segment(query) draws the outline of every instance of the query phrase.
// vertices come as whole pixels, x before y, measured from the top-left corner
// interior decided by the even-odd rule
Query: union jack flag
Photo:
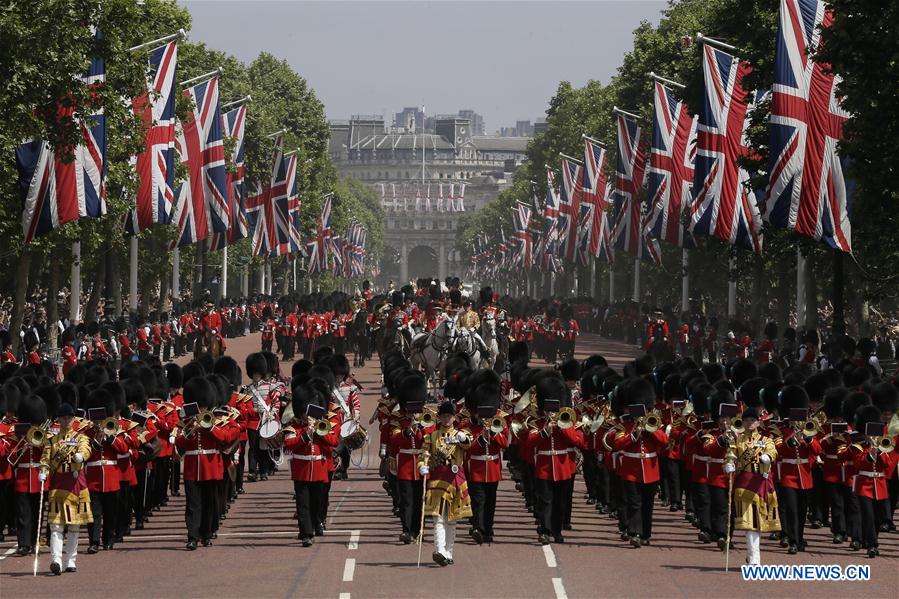
[[[557,256],[560,225],[559,197],[555,189],[554,174],[552,170],[547,167],[547,190],[543,214],[544,218],[544,227],[542,243],[542,269],[554,272],[558,270]]]
[[[248,236],[249,227],[244,208],[246,200],[246,194],[244,180],[245,175],[244,158],[244,137],[247,106],[244,104],[226,113],[223,118],[223,124],[225,135],[233,141],[233,151],[232,158],[234,165],[233,172],[226,172],[229,203],[230,224],[227,233],[213,233],[210,248],[214,250],[220,249]]]
[[[705,44],[703,48],[704,93],[697,131],[697,153],[695,164],[690,232],[713,236],[723,241],[751,249],[759,255],[762,250],[761,217],[758,208],[749,191],[749,174],[737,163],[740,157],[748,155],[749,151],[744,139],[749,93],[742,87],[742,79],[752,70],[748,64],[727,53]]]
[[[296,191],[297,155],[294,153],[282,158],[281,165],[275,182],[272,187],[272,201],[274,208],[276,239],[271,255],[274,256],[285,255],[299,250],[301,245],[297,217],[299,197]]]
[[[696,118],[690,115],[686,104],[675,96],[669,88],[657,81],[655,85],[653,132],[649,166],[648,186],[651,210],[647,218],[646,234],[652,238],[666,241],[681,247],[693,248],[696,244],[682,220],[683,213],[689,206],[691,195],[690,189],[694,174],[694,164],[696,149]]]
[[[578,217],[580,210],[583,183],[582,172],[582,165],[575,161],[567,158],[562,158],[562,184],[560,190],[559,215],[559,227],[562,258],[570,263],[574,263],[578,237]]]
[[[188,180],[182,183],[178,192],[174,218],[179,227],[178,247],[207,239],[210,231],[226,232],[230,221],[226,172],[224,161],[223,135],[219,104],[219,93],[218,78],[214,77],[185,90],[184,94],[193,100],[194,107],[186,122],[181,124],[176,136],[176,145],[179,154],[188,167]]]
[[[149,67],[148,90],[132,101],[133,112],[142,122],[144,133],[143,151],[133,159],[139,181],[134,208],[126,214],[125,229],[128,234],[136,234],[157,224],[167,224],[171,222],[175,196],[174,184],[175,168],[175,123],[177,40],[150,51],[148,58]]]
[[[531,208],[524,203],[518,202],[513,210],[513,224],[516,237],[518,241],[516,256],[514,262],[521,268],[527,270],[531,268],[533,264],[532,251],[532,239],[528,230],[529,223],[531,215]]]
[[[269,256],[277,245],[276,217],[274,213],[274,197],[286,194],[286,169],[284,169],[283,144],[283,138],[279,134],[274,141],[275,148],[272,162],[271,179],[266,183],[257,183],[256,193],[246,199],[246,212],[249,224],[252,231],[252,252],[254,256]]]
[[[456,211],[465,212],[465,208],[464,199],[465,189],[467,184],[463,182],[459,184],[459,191],[458,195],[456,199],[457,200],[455,208],[456,208]]]
[[[45,140],[33,140],[16,147],[16,160],[19,177],[18,182],[24,205],[22,219],[24,242],[29,243],[34,239],[81,217],[97,218],[106,214],[105,188],[107,132],[105,115],[101,109],[87,117],[80,125],[82,143],[74,148],[59,148],[54,151]],[[81,80],[90,87],[102,85],[105,81],[105,63],[102,59],[92,58],[87,72]],[[60,119],[72,118],[76,107],[60,107],[59,114]]]
[[[610,264],[613,260],[613,252],[611,248],[611,234],[608,222],[608,215],[610,187],[604,170],[606,155],[604,147],[588,139],[585,143],[585,159],[583,171],[583,188],[581,208],[581,223],[578,236],[578,253],[580,264],[586,265],[590,256],[597,258],[603,256]]]
[[[780,20],[771,108],[771,143],[770,180],[766,195],[766,220],[778,227],[795,229],[797,233],[823,241],[835,249],[851,253],[851,229],[848,212],[849,201],[841,163],[836,150],[838,141],[843,138],[843,125],[850,115],[841,106],[835,90],[841,79],[828,71],[830,67],[812,60],[811,55],[820,45],[821,30],[831,26],[833,15],[822,0],[780,0]]]
[[[307,247],[309,254],[309,273],[322,272],[328,270],[328,257],[335,252],[332,244],[331,225],[331,216],[332,200],[333,194],[330,193],[325,196],[321,215],[316,224],[317,226],[316,237]]]
[[[643,184],[645,173],[645,147],[641,140],[641,129],[636,121],[621,114],[617,114],[618,135],[617,140],[616,172],[614,196],[615,214],[615,224],[612,234],[613,241],[616,248],[625,251],[640,259],[660,263],[660,248],[657,240],[647,238],[644,233],[645,224],[642,219],[641,203],[639,197]]]

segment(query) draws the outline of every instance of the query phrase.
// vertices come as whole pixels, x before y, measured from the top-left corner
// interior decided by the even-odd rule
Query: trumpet
[[[121,433],[122,429],[118,421],[115,417],[109,417],[99,422],[96,426],[97,432],[108,437],[114,437]]]
[[[422,413],[420,417],[416,419],[416,423],[422,428],[428,428],[435,425],[436,421],[436,417],[435,413],[431,410],[427,410]]]
[[[314,426],[314,434],[321,436],[327,435],[331,433],[333,429],[333,424],[330,420],[324,419],[320,419],[315,421]]]
[[[514,436],[518,436],[522,430],[526,428],[532,429],[536,428],[529,422],[533,419],[529,416],[527,416],[522,420],[513,420],[510,425],[510,429]]]
[[[493,418],[489,420],[488,425],[490,432],[497,434],[502,433],[506,428],[506,423],[504,418],[506,414],[500,410]]]
[[[737,435],[744,434],[745,430],[744,424],[742,418],[737,417],[731,420],[729,427],[731,431]]]
[[[184,437],[190,437],[195,433],[197,428],[210,429],[216,424],[216,416],[211,410],[205,409],[195,416],[192,423],[184,428],[183,433]]]
[[[634,432],[640,430],[651,433],[656,432],[661,426],[661,415],[656,410],[652,410],[645,415],[639,418],[634,428]]]
[[[576,424],[577,414],[571,407],[564,407],[557,413],[553,419],[557,426],[561,429],[567,429],[572,427]]]
[[[806,421],[802,424],[801,430],[802,434],[806,437],[812,437],[816,435],[821,431],[821,427],[816,419],[813,418]]]
[[[881,453],[888,453],[894,451],[895,447],[892,437],[885,435],[873,437],[870,440],[872,446],[877,448]]]

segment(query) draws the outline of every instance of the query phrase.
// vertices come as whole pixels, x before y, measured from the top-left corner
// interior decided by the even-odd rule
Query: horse
[[[444,318],[431,332],[418,334],[413,340],[410,354],[410,358],[413,368],[422,370],[426,375],[427,379],[437,384],[442,384],[442,376],[443,366],[453,339],[455,335],[455,324],[452,319]]]
[[[217,335],[213,335],[212,330],[206,329],[196,336],[196,340],[194,346],[194,359],[199,358],[203,353],[208,353],[216,360],[224,354],[222,347],[221,341]]]
[[[500,351],[499,342],[497,332],[497,322],[495,316],[491,313],[487,313],[481,320],[481,337],[487,348],[486,355],[484,361],[486,368],[493,368]]]
[[[466,359],[469,363],[469,367],[473,370],[479,369],[482,365],[482,361],[484,357],[478,342],[474,335],[468,329],[457,329],[450,344],[449,353],[460,355]]]
[[[348,334],[350,345],[354,355],[354,359],[353,363],[354,367],[363,367],[365,364],[365,360],[368,355],[370,343],[371,331],[368,321],[368,312],[364,309],[359,309],[354,316],[349,326]]]

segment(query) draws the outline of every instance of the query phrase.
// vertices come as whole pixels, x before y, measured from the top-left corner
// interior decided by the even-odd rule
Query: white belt
[[[721,464],[725,463],[726,460],[722,458],[714,458],[708,457],[708,462],[711,463],[716,463]]]
[[[808,460],[798,459],[786,458],[788,459],[783,459],[779,460],[780,463],[793,464],[797,465],[801,464],[805,464],[808,463]]]
[[[117,462],[113,460],[98,460],[96,461],[88,462],[84,465],[89,466],[110,466],[117,465]]]
[[[839,459],[839,456],[830,454],[825,454],[824,457],[828,459],[836,460]]]
[[[874,478],[881,478],[885,477],[883,472],[869,471],[860,471],[856,474]]]
[[[557,455],[566,455],[570,451],[567,449],[563,450],[541,450],[537,451],[538,455],[550,456]]]
[[[123,459],[130,458],[132,454],[128,453],[124,453],[126,454],[117,454],[117,459]]]
[[[295,454],[291,456],[291,459],[296,460],[311,461],[315,461],[324,460],[326,456],[320,455],[297,455]]]
[[[693,457],[694,461],[704,462],[708,462],[709,461],[709,457],[708,456],[700,455],[694,455]]]
[[[39,463],[30,462],[28,463],[20,463],[15,466],[17,468],[29,469],[32,468],[40,468],[42,465]]]
[[[657,452],[643,453],[635,453],[623,451],[619,452],[626,457],[638,459],[648,458],[652,458],[657,457]]]
[[[197,450],[189,450],[184,453],[184,456],[203,455],[210,455],[219,453],[219,450],[215,449],[199,449]]]
[[[486,454],[484,455],[473,455],[468,458],[472,460],[483,461],[490,461],[494,460],[499,459],[499,454]]]
[[[404,448],[400,448],[398,452],[398,453],[403,454],[413,455],[417,455],[421,453],[421,449]]]

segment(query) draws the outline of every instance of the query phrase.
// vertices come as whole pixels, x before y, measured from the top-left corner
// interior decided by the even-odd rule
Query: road
[[[654,597],[747,596],[804,597],[851,594],[868,598],[895,597],[899,586],[899,534],[881,534],[881,557],[873,560],[831,544],[827,530],[807,530],[809,552],[792,556],[769,541],[762,541],[763,562],[774,564],[870,564],[870,582],[782,582],[776,585],[742,581],[739,571],[743,548],[739,538],[731,559],[731,572],[724,573],[724,556],[709,545],[701,544],[683,517],[657,505],[652,546],[635,549],[618,539],[616,523],[584,504],[582,482],[576,488],[572,531],[566,533],[565,545],[537,545],[533,522],[509,480],[499,486],[495,544],[477,546],[466,536],[467,527],[460,523],[454,565],[442,569],[431,561],[431,537],[426,535],[421,568],[416,568],[417,546],[398,543],[399,527],[377,473],[377,430],[366,450],[353,454],[358,464],[350,470],[350,479],[333,483],[327,533],[310,548],[300,548],[293,514],[292,488],[286,468],[265,482],[246,483],[247,492],[234,504],[213,546],[185,552],[184,497],[173,497],[168,506],[153,516],[145,530],[135,532],[112,551],[78,557],[78,573],[56,577],[46,574],[49,564],[44,552],[38,578],[31,576],[32,559],[12,556],[12,542],[0,544],[0,597],[52,597],[65,593],[98,599],[106,597],[292,597],[346,599],[385,597]],[[636,353],[634,347],[584,334],[578,346],[581,357],[598,350],[617,368]],[[356,374],[363,389],[363,415],[373,413],[380,383],[375,360]],[[239,360],[260,347],[258,335],[229,340],[229,352]]]

